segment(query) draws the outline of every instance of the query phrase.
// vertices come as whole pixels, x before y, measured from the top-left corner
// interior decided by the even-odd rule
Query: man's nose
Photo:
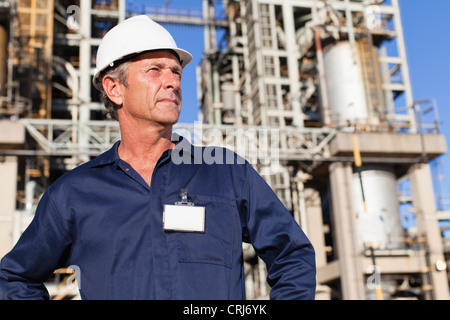
[[[172,89],[177,90],[180,88],[181,84],[181,80],[179,76],[177,74],[170,70],[165,70],[165,71],[163,74],[164,87],[167,88],[174,88]]]

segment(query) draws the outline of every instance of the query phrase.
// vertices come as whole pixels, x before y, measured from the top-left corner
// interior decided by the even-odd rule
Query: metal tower
[[[201,121],[195,124],[180,124],[175,128],[199,144],[224,144],[242,154],[259,170],[307,234],[316,249],[318,291],[317,298],[332,299],[449,299],[449,289],[445,255],[450,250],[444,246],[438,222],[450,218],[445,212],[437,213],[428,162],[446,152],[445,138],[439,134],[438,119],[425,120],[437,106],[426,101],[414,101],[410,82],[398,0],[225,0],[219,1],[203,0],[203,13],[196,15],[144,7],[145,14],[160,22],[204,27],[204,58],[197,70]],[[0,256],[10,249],[32,217],[40,194],[62,173],[108,149],[120,136],[118,123],[104,118],[104,109],[91,85],[96,48],[105,32],[132,13],[124,0],[34,1],[15,1],[0,1],[0,68],[7,77],[0,77],[0,174],[3,183],[0,188]],[[265,268],[246,244],[244,256],[248,299],[267,298],[270,289],[265,283]],[[417,228],[404,228],[400,219],[403,209],[414,214]],[[52,289],[56,298],[74,295],[73,291]],[[61,270],[55,273],[55,283],[64,275],[72,276],[68,270]],[[399,185],[408,186],[409,194],[399,194]]]
[[[223,2],[229,26],[223,41],[215,40],[215,27],[206,28],[204,57],[201,67],[201,112],[204,123],[222,126],[279,130],[277,168],[267,169],[265,163],[254,162],[261,172],[267,172],[266,178],[309,236],[316,249],[318,272],[318,297],[345,299],[391,299],[409,297],[432,299],[445,299],[449,298],[447,273],[441,269],[445,259],[441,233],[439,229],[428,162],[446,151],[445,140],[435,123],[431,125],[423,122],[424,102],[413,101],[398,1],[302,0],[265,0],[229,1]],[[400,208],[406,205],[416,214],[417,230],[406,230],[401,223]],[[399,183],[410,183],[411,197],[399,197],[397,189]],[[210,1],[204,1],[206,15],[212,19],[215,7]],[[269,289],[261,285],[249,294],[258,297]],[[250,274],[258,272],[259,278],[263,277],[258,267],[252,267]]]

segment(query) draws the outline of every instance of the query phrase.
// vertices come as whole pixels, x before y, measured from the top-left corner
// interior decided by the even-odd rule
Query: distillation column
[[[370,93],[368,89],[371,85],[377,87],[376,79],[381,77],[375,74],[377,68],[371,68],[372,77],[364,77],[367,68],[363,61],[363,56],[370,56],[371,47],[366,47],[361,44],[366,38],[362,38],[352,46],[352,41],[345,40],[329,46],[324,51],[324,68],[331,123],[343,132],[354,132],[356,141],[358,130],[372,130],[371,125],[375,125],[381,122],[370,107]],[[396,190],[397,186],[397,179],[392,165],[364,165],[353,173],[351,192],[353,199],[353,206],[356,214],[359,243],[361,250],[368,244],[383,249],[397,248],[402,246],[404,237],[398,208],[399,204]],[[379,63],[376,61],[368,61],[371,66]]]
[[[381,295],[381,287],[385,285],[398,289],[387,269],[396,270],[397,275],[406,274],[412,270],[408,268],[420,259],[414,256],[407,256],[406,232],[401,224],[397,184],[397,179],[405,175],[409,167],[413,202],[419,233],[425,235],[427,248],[418,250],[419,254],[428,257],[419,261],[426,264],[431,280],[422,284],[422,292],[425,298],[448,299],[448,280],[445,271],[438,271],[434,266],[436,262],[444,260],[442,240],[436,219],[429,220],[436,213],[430,172],[427,164],[411,165],[420,158],[420,150],[414,149],[420,142],[420,136],[416,134],[415,119],[409,119],[400,130],[395,121],[389,122],[387,102],[393,93],[385,89],[393,86],[390,79],[382,76],[381,69],[384,57],[379,57],[370,30],[355,35],[357,25],[353,25],[357,16],[347,11],[345,14],[330,10],[329,15],[347,19],[347,27],[356,29],[332,38],[318,39],[320,33],[316,31],[316,43],[323,45],[323,63],[320,78],[327,109],[331,126],[338,130],[337,139],[331,143],[338,146],[340,139],[354,142],[351,149],[337,151],[333,154],[351,156],[360,146],[363,156],[372,160],[354,166],[349,162],[335,162],[329,165],[329,175],[335,251],[337,256],[342,299],[368,299],[374,296],[366,282],[370,273],[368,266],[375,270],[375,258],[383,267],[377,280],[380,287],[377,298],[390,298],[389,294]],[[408,104],[409,90],[407,69],[402,69],[402,86]],[[425,271],[417,267],[414,271],[418,278]],[[399,69],[407,64],[399,57]],[[416,159],[409,161],[403,157],[411,157],[412,153]],[[403,144],[406,139],[416,142],[411,144]],[[394,19],[398,25],[399,18],[397,11]],[[437,141],[439,137],[430,135],[430,144],[433,137]],[[373,263],[367,255],[372,252]],[[336,27],[340,28],[339,23],[334,22]],[[394,257],[393,251],[400,253]],[[375,257],[378,253],[384,257]],[[396,29],[402,31],[397,24]],[[426,291],[433,292],[429,296]],[[325,23],[321,28],[327,28]]]

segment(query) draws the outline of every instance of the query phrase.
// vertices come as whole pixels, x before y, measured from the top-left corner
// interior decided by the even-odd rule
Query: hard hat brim
[[[181,67],[184,69],[185,66],[191,62],[193,58],[191,54],[187,51],[179,48],[160,48],[153,50],[147,50],[140,52],[134,53],[120,58],[111,63],[112,64],[111,67],[115,67],[120,64],[141,54],[152,51],[171,51],[175,52],[178,56]],[[95,69],[93,78],[92,83],[96,89],[102,91],[103,87],[102,86],[102,80],[99,76],[111,65],[109,65],[100,70]]]

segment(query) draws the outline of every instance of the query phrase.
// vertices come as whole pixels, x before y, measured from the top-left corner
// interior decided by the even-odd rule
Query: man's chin
[[[163,119],[159,121],[157,121],[159,124],[165,127],[171,127],[176,124],[177,124],[179,119],[178,118],[173,120],[169,119]]]

